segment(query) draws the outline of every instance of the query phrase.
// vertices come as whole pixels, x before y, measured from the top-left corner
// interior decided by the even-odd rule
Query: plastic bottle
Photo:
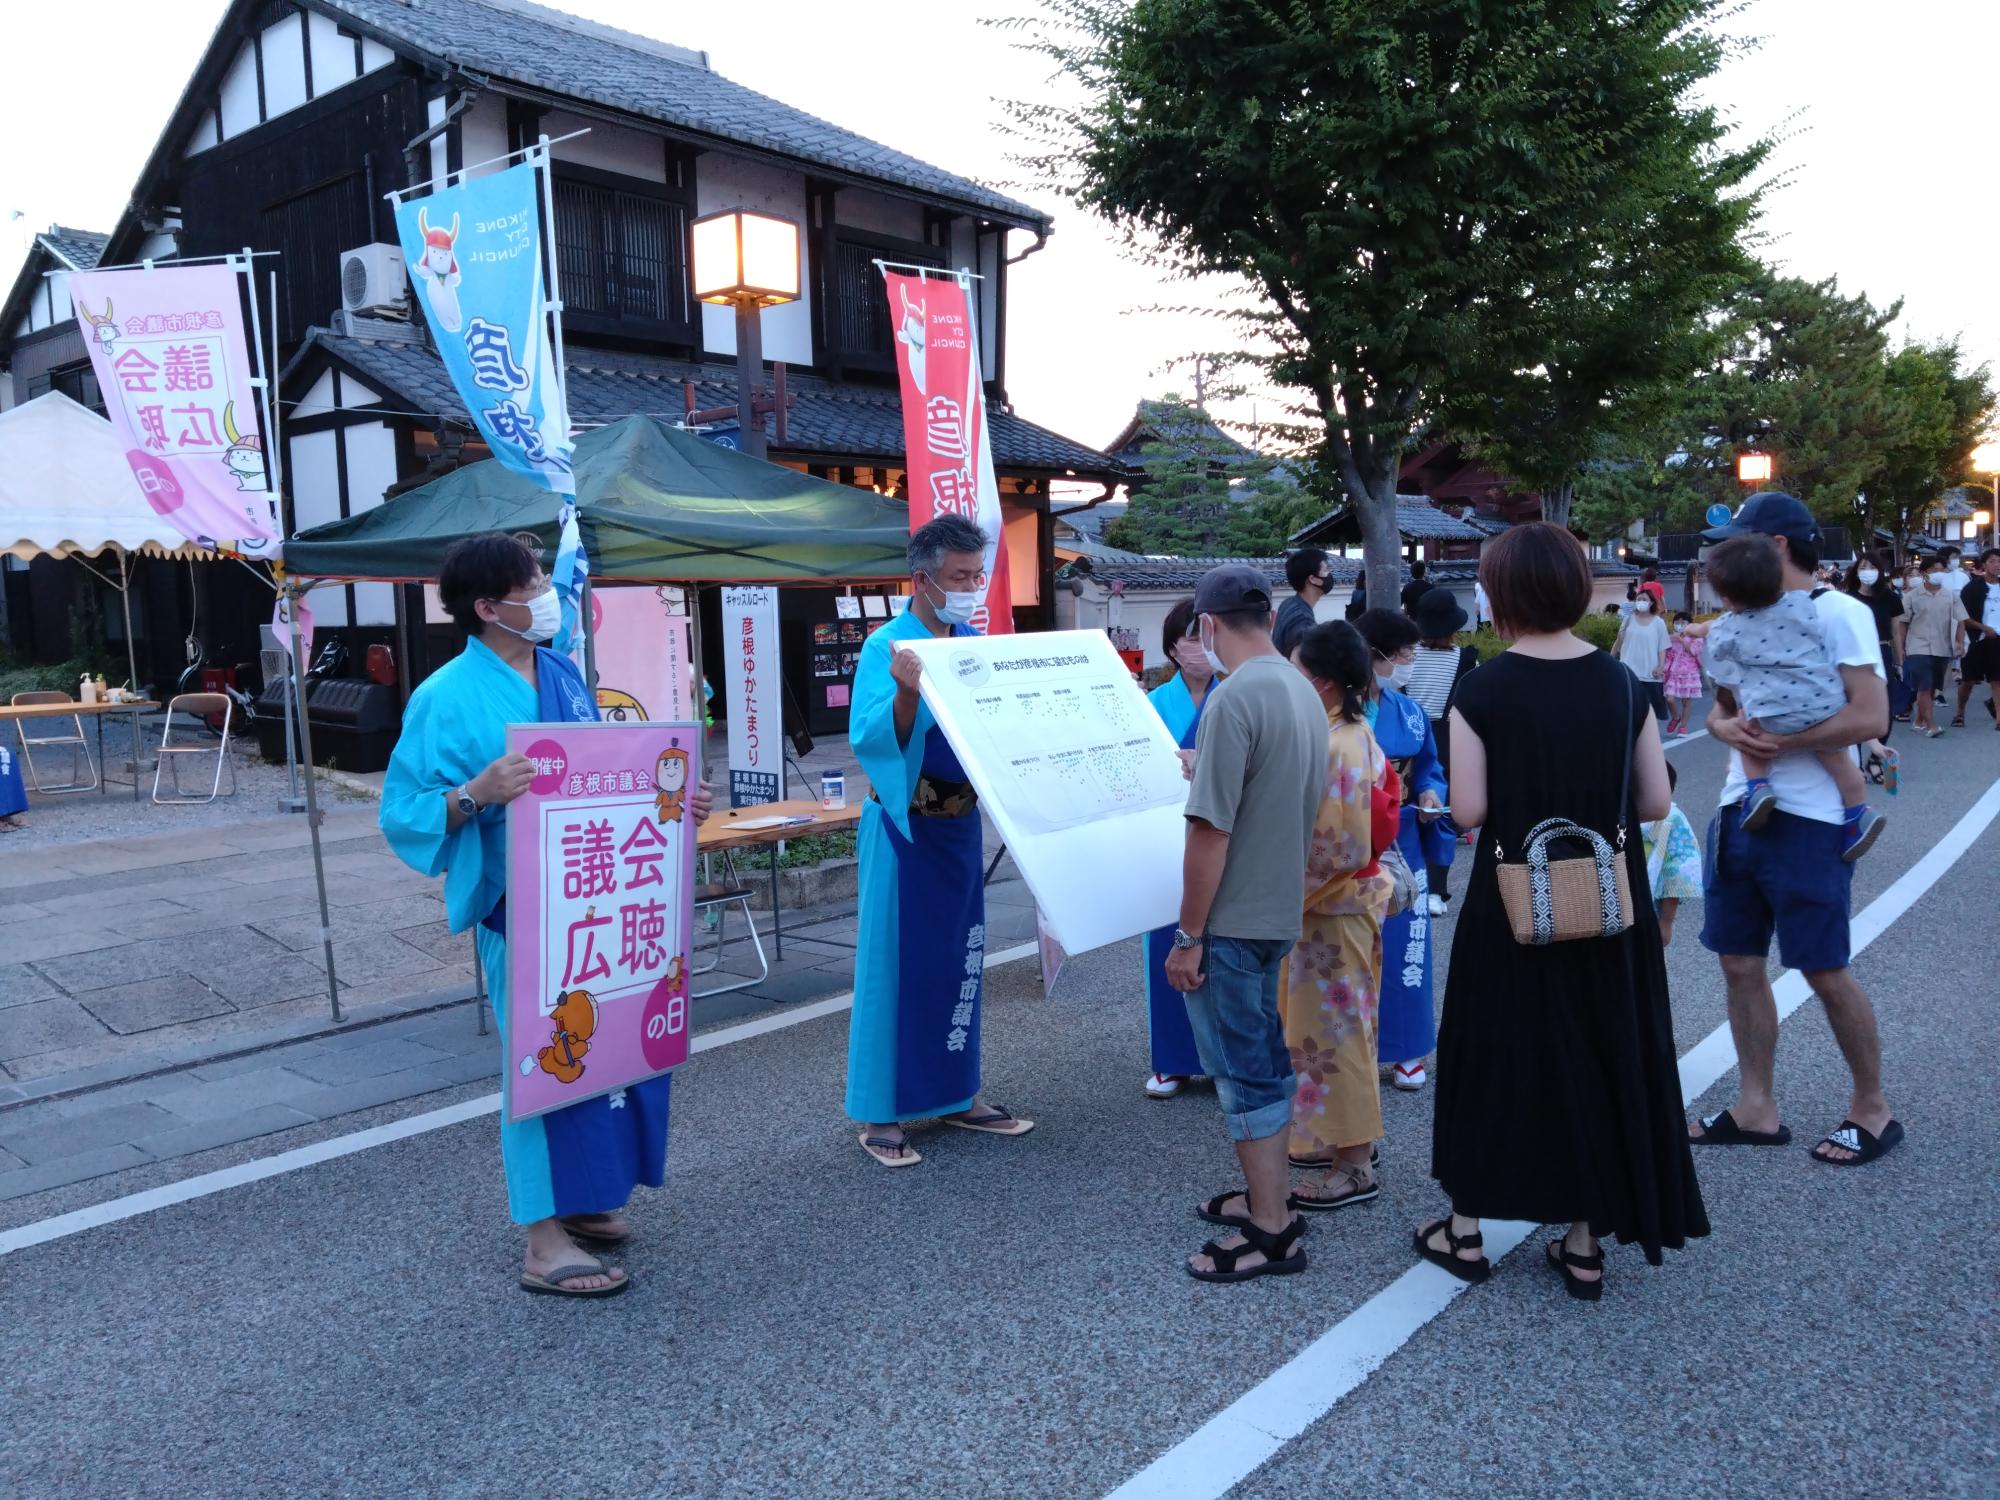
[[[90,674],[86,673],[80,678],[78,701],[86,705],[94,704],[97,700],[96,685]]]

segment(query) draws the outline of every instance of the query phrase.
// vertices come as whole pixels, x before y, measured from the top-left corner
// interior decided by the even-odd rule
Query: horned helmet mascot
[[[107,298],[103,315],[93,314],[80,298],[75,300],[75,307],[80,317],[91,326],[93,340],[109,354],[113,351],[119,330],[113,318],[113,303]]]
[[[269,488],[260,435],[254,431],[247,434],[240,433],[233,419],[233,401],[225,405],[223,416],[223,430],[230,443],[223,456],[223,462],[237,481],[239,491],[264,491]]]
[[[455,251],[455,242],[460,230],[460,216],[454,212],[450,231],[429,226],[426,208],[420,206],[416,223],[425,246],[418,267],[418,281],[426,291],[432,315],[440,328],[449,333],[458,333],[462,327],[463,319],[456,290],[461,278]]]

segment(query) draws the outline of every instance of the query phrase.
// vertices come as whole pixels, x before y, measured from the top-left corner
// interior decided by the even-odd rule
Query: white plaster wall
[[[370,405],[384,399],[381,394],[350,375],[343,374],[340,383],[340,405],[351,408]]]
[[[332,371],[322,373],[314,383],[290,410],[290,415],[301,418],[325,413],[335,408]]]
[[[428,175],[434,182],[444,176],[448,169],[448,141],[446,132],[440,132],[427,143]],[[427,125],[436,126],[445,119],[449,102],[446,96],[440,95],[428,100],[426,105]]]
[[[210,109],[201,115],[183,150],[183,156],[190,157],[213,147],[216,142],[216,123],[214,111]]]
[[[293,435],[287,438],[288,456],[284,476],[292,497],[293,521],[298,530],[340,519],[337,458],[334,446],[339,437],[335,432]],[[345,589],[329,587],[315,590],[308,599],[317,624],[327,626],[348,624]]]
[[[485,94],[458,118],[461,140],[461,162],[466,165],[485,162],[508,151],[505,102],[499,97]],[[509,163],[495,162],[466,175],[470,178],[483,177],[505,169]],[[436,103],[441,118],[443,100]],[[441,162],[436,170],[441,173],[445,169]]]
[[[308,38],[311,54],[314,89],[316,95],[323,95],[356,78],[353,40],[339,34],[337,23],[329,17],[312,12],[308,18]]]
[[[294,13],[266,29],[261,37],[265,90],[265,110],[267,117],[274,117],[307,103],[305,67],[306,39],[300,16]]]
[[[345,445],[350,515],[360,515],[382,504],[384,490],[397,481],[394,436],[385,423],[370,423],[342,429],[340,435]],[[394,585],[372,583],[355,585],[355,625],[385,625],[394,623]]]
[[[810,307],[812,276],[803,225],[807,224],[804,175],[713,152],[700,156],[696,168],[698,213],[703,215],[734,207],[783,216],[800,226],[801,299],[797,302],[762,312],[762,347],[765,360],[803,365],[812,362],[811,313]],[[703,344],[710,353],[735,354],[734,311],[722,307],[702,305]]]
[[[222,81],[220,92],[222,134],[225,140],[260,125],[255,49],[246,43],[236,55]]]
[[[394,53],[387,47],[371,39],[363,39],[362,70],[364,74],[389,65],[394,61]]]
[[[588,126],[589,134],[553,145],[555,159],[632,177],[657,184],[666,182],[666,153],[663,141],[657,136],[552,110],[544,118],[542,128],[552,139]]]

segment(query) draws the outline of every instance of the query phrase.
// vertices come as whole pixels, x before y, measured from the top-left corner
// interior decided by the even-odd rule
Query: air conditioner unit
[[[399,245],[374,243],[343,252],[341,258],[341,287],[344,311],[379,316],[408,317],[407,278],[403,253]]]

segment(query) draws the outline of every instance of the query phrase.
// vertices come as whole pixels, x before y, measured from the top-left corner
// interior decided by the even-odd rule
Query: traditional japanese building
[[[1122,463],[1014,413],[1006,387],[1009,267],[1048,239],[1049,215],[1002,193],[859,136],[719,76],[703,54],[517,0],[234,0],[142,172],[125,217],[97,247],[105,262],[276,250],[276,269],[288,523],[295,529],[354,514],[451,466],[486,456],[407,296],[387,193],[555,137],[553,254],[561,275],[571,421],[585,427],[643,411],[672,419],[737,401],[731,313],[695,302],[690,288],[688,224],[703,212],[741,206],[802,225],[802,298],[763,314],[763,355],[786,366],[790,408],[769,427],[769,457],[831,479],[897,494],[903,481],[902,422],[880,260],[977,273],[981,354],[1019,627],[1053,624],[1052,482],[1116,483]],[[396,649],[408,685],[430,660],[423,590],[368,583],[314,598],[321,631]],[[250,661],[270,602],[248,589],[213,612],[234,633],[224,646]],[[24,369],[24,344],[43,330],[22,323],[0,358]]]

